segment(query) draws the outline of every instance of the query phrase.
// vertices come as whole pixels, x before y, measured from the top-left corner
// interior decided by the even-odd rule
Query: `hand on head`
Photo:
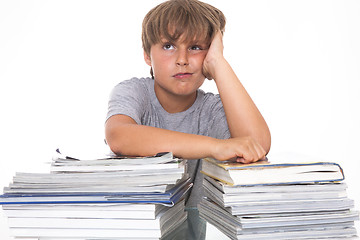
[[[211,43],[206,56],[203,63],[203,73],[206,78],[210,80],[214,79],[215,70],[217,62],[224,60],[223,53],[223,47],[224,49],[223,42],[223,35],[220,30],[218,30],[213,39]]]

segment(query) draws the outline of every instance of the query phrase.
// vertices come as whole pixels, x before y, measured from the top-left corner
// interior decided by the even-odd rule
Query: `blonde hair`
[[[142,28],[142,45],[145,52],[149,57],[151,46],[160,42],[162,37],[171,42],[176,42],[181,37],[187,41],[196,40],[204,41],[208,44],[210,44],[216,32],[219,31],[224,32],[226,21],[224,14],[218,9],[206,3],[195,0],[170,0],[160,4],[148,12],[143,21]]]

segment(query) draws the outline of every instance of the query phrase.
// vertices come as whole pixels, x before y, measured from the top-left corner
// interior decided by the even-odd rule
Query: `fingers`
[[[213,80],[214,78],[213,74],[215,69],[217,65],[216,63],[219,59],[223,58],[223,48],[224,50],[223,41],[223,37],[221,31],[218,31],[215,35],[211,43],[206,56],[204,60],[203,67],[203,75],[209,80]]]
[[[260,160],[264,160],[266,155],[266,153],[262,146],[256,141],[253,138],[249,137],[244,137],[246,138],[233,139],[236,143],[235,147],[236,161],[236,162],[245,163],[252,163]]]
[[[204,68],[203,69],[203,75],[204,75],[206,79],[211,80],[213,80],[213,78],[208,71]]]
[[[239,139],[239,149],[241,149],[240,155],[241,154],[239,161],[244,163],[248,163],[255,162],[265,157],[266,152],[265,151],[260,144],[251,137],[245,137]]]
[[[223,49],[223,32],[219,31],[217,31],[214,36],[213,40],[212,40],[211,44],[220,44],[220,45]]]

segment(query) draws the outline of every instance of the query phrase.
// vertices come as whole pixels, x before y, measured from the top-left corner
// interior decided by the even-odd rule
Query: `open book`
[[[209,158],[203,160],[202,173],[230,185],[241,185],[272,184],[306,183],[315,182],[332,182],[341,181],[345,178],[343,172],[339,164],[331,162],[296,163],[284,163],[274,164],[267,161],[262,161],[251,164],[245,164],[234,162],[222,162]]]

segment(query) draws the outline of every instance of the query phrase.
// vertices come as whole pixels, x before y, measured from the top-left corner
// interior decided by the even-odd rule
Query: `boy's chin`
[[[179,89],[177,90],[172,92],[174,96],[175,95],[183,97],[190,97],[194,95],[192,94],[196,94],[197,89],[187,90],[183,89]]]
[[[179,95],[185,96],[190,95],[192,95],[197,92],[197,91],[201,86],[202,84],[198,85],[186,86],[180,86],[173,92],[175,92]]]

